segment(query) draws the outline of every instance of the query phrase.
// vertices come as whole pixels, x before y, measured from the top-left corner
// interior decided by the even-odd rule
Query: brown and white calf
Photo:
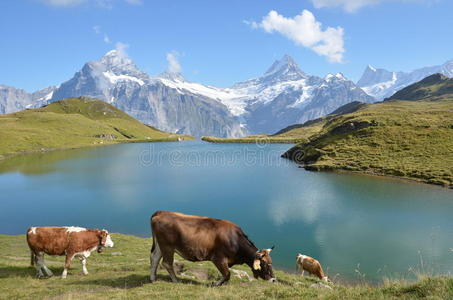
[[[55,256],[66,256],[62,278],[66,278],[68,269],[74,256],[80,258],[83,269],[83,274],[87,276],[86,260],[90,255],[92,251],[97,250],[98,254],[102,252],[104,247],[113,247],[114,244],[107,230],[90,229],[70,226],[72,227],[30,227],[27,232],[27,240],[31,253],[31,265],[36,267],[38,277],[48,276],[52,276],[53,274],[44,263],[44,254]]]
[[[329,281],[328,277],[325,274],[319,261],[313,258],[299,253],[296,257],[296,262],[298,270],[301,270],[302,274],[302,276],[304,275],[304,271],[306,271],[310,274],[315,276],[324,281],[327,282]]]

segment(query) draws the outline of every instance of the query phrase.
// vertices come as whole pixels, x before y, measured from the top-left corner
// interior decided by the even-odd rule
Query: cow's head
[[[273,273],[272,264],[272,260],[270,254],[271,251],[273,250],[274,246],[272,248],[268,249],[264,249],[260,251],[257,251],[255,254],[254,260],[252,268],[253,274],[255,278],[261,278],[268,281],[273,282],[277,281],[276,280]]]
[[[105,230],[100,230],[99,233],[100,242],[97,249],[97,252],[100,253],[103,251],[103,248],[108,247],[110,248],[114,246],[114,244],[112,240],[108,231],[104,229]]]

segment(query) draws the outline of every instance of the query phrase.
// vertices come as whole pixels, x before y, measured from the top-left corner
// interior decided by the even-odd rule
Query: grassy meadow
[[[219,287],[211,287],[210,283],[218,279],[220,275],[211,262],[192,263],[177,257],[174,265],[178,265],[181,282],[176,284],[171,282],[167,272],[161,268],[158,271],[158,282],[149,283],[149,252],[151,245],[151,239],[118,234],[111,234],[116,247],[105,250],[102,254],[92,253],[87,264],[89,275],[84,277],[79,259],[75,259],[65,281],[58,276],[62,273],[63,257],[46,257],[47,264],[56,276],[46,279],[37,279],[35,269],[30,266],[30,256],[24,235],[13,236],[0,234],[0,299],[140,299],[144,298],[157,299],[453,299],[453,279],[444,277],[420,278],[418,282],[412,283],[386,280],[379,286],[371,286],[364,283],[348,286],[332,283],[332,290],[310,287],[319,281],[312,277],[304,277],[279,271],[275,272],[279,283],[271,283],[260,280],[249,281],[246,277],[240,278],[233,275],[229,284]],[[247,266],[236,266],[233,269],[246,271],[251,277],[251,272]]]
[[[453,97],[437,101],[388,101],[364,106],[355,112],[338,116],[325,122],[321,131],[310,137],[308,142],[298,144],[283,155],[291,159],[311,170],[343,170],[363,172],[368,174],[394,176],[449,187],[453,186]]]
[[[29,109],[10,114],[0,115],[0,159],[19,154],[37,152],[44,152],[57,149],[68,149],[131,142],[177,141],[179,139],[191,139],[192,137],[173,134],[164,132],[143,124],[116,108],[102,101],[90,98],[81,97],[61,100],[37,109]]]

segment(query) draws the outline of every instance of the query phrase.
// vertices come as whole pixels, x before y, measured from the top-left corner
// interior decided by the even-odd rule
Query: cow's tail
[[[30,251],[31,257],[30,263],[32,267],[33,265],[34,267],[35,261],[35,255],[33,251]]]
[[[153,253],[155,249],[156,245],[155,247],[156,243],[156,241],[155,236],[153,231],[152,236],[153,243],[152,244],[151,253]]]
[[[152,238],[153,242],[152,244],[151,253],[154,252],[156,246],[156,242],[155,231],[153,227],[153,218],[158,215],[160,211],[156,211],[151,217],[150,219],[150,223],[152,234]]]

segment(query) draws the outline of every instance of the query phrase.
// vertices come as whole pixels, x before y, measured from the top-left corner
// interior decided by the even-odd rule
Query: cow
[[[301,270],[302,277],[304,275],[304,271],[307,271],[308,273],[317,277],[321,280],[328,282],[330,281],[326,275],[325,274],[319,261],[313,258],[306,255],[303,255],[299,253],[296,257],[296,263],[298,270]]]
[[[157,211],[152,215],[150,220],[153,240],[150,256],[150,281],[155,282],[159,261],[163,257],[162,264],[168,272],[173,282],[178,282],[173,268],[174,252],[178,253],[183,258],[190,261],[212,261],[223,277],[218,281],[213,283],[214,286],[219,286],[229,281],[230,277],[229,267],[238,264],[247,264],[251,269],[255,278],[260,278],[272,282],[276,281],[273,272],[270,253],[273,248],[260,250],[250,240],[240,227],[229,221],[205,217],[189,215],[175,212]]]
[[[31,265],[36,267],[38,279],[49,275],[49,277],[54,275],[45,264],[44,259],[44,254],[55,256],[66,256],[62,278],[67,278],[67,272],[73,258],[76,257],[80,258],[84,275],[88,274],[86,266],[86,260],[90,255],[92,251],[97,250],[98,253],[101,253],[105,247],[113,247],[114,244],[107,230],[89,229],[71,226],[69,227],[30,227],[27,232],[27,242],[31,252]]]

